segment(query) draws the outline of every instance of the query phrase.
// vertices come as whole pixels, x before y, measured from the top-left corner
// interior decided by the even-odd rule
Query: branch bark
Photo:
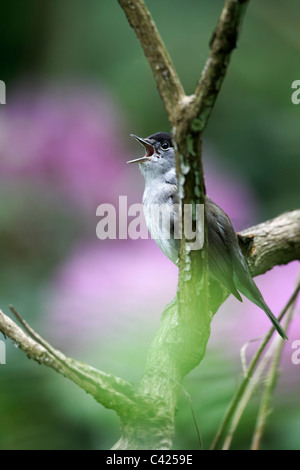
[[[277,265],[286,264],[291,261],[300,259],[300,210],[294,210],[283,214],[273,219],[243,231],[240,235],[240,242],[249,252],[251,256],[248,257],[248,262],[252,276],[256,276],[264,273]]]

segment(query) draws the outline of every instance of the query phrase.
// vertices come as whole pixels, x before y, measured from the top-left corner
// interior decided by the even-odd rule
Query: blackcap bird
[[[177,265],[178,260],[179,246],[180,241],[173,236],[171,231],[169,239],[163,236],[161,224],[158,224],[158,219],[153,218],[152,205],[167,205],[171,212],[171,226],[177,217],[175,209],[179,203],[179,198],[175,164],[175,154],[173,144],[169,133],[159,132],[146,138],[141,138],[135,135],[130,135],[145,147],[145,155],[126,163],[139,163],[140,170],[145,180],[145,188],[143,198],[143,205],[146,222],[149,232],[165,255]],[[230,219],[224,211],[207,196],[205,196],[208,244],[208,261],[209,273],[219,283],[227,288],[238,300],[242,301],[240,293],[244,295],[265,312],[278,332],[283,338],[287,339],[285,332],[265,302],[251,275],[246,261],[240,247],[237,236]]]

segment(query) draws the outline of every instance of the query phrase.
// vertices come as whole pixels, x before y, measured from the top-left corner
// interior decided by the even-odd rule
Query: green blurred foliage
[[[235,169],[253,188],[261,205],[260,217],[271,217],[283,211],[298,207],[300,203],[299,180],[300,162],[298,149],[300,108],[291,103],[291,83],[300,77],[299,59],[300,41],[298,20],[300,7],[297,0],[253,0],[247,13],[238,47],[234,53],[226,79],[207,129],[206,138],[219,156],[219,165]],[[125,131],[148,135],[159,130],[168,130],[168,123],[149,68],[141,49],[117,2],[110,0],[53,0],[47,2],[38,0],[2,0],[0,9],[2,21],[0,30],[1,58],[1,79],[7,83],[7,93],[25,78],[31,82],[89,81],[107,88],[128,120]],[[118,437],[118,421],[114,413],[103,409],[83,392],[51,371],[41,368],[30,362],[7,342],[10,367],[1,366],[0,409],[1,414],[0,449],[58,449],[109,448]],[[68,208],[61,208],[61,213],[51,213],[51,205],[27,193],[25,198],[35,200],[32,220],[22,220],[22,210],[12,201],[0,200],[1,226],[16,234],[8,243],[4,229],[0,238],[1,269],[0,274],[0,296],[3,308],[13,299],[35,318],[35,326],[39,321],[37,313],[42,307],[41,297],[46,279],[80,229]],[[192,94],[206,60],[209,40],[223,4],[221,0],[184,0],[148,0],[148,5],[166,44],[187,92]],[[209,445],[235,387],[240,365],[230,359],[213,352],[186,380],[184,385],[190,394],[196,416],[201,418],[199,426],[205,447]],[[299,417],[284,402],[276,415],[271,417],[265,444],[266,448],[299,448]],[[178,404],[176,446],[180,448],[198,448],[197,435],[186,397],[183,393]],[[241,424],[234,448],[246,448],[254,422],[255,399]],[[31,229],[39,221],[39,211],[46,212],[49,223],[49,238],[34,236],[34,249],[25,245],[32,242]],[[113,360],[108,352],[103,363],[109,371]],[[124,355],[123,344],[113,348],[116,357]],[[91,353],[84,358],[102,367]],[[142,365],[131,380],[138,380],[142,370]],[[35,251],[44,253],[43,259],[34,256]],[[51,245],[52,238],[60,239],[58,244]],[[59,227],[59,236],[53,231],[53,227]],[[120,375],[127,376],[120,365]],[[127,355],[137,354],[129,349]]]

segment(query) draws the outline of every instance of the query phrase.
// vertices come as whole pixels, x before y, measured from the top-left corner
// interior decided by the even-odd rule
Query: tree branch
[[[113,448],[117,449],[130,449],[145,448],[166,449],[171,448],[174,430],[174,415],[182,378],[192,366],[197,364],[200,355],[203,358],[208,337],[204,336],[195,351],[190,350],[192,357],[186,358],[182,351],[186,351],[187,334],[193,344],[195,340],[193,331],[181,331],[182,325],[176,300],[164,312],[159,330],[150,348],[144,374],[137,391],[125,380],[103,372],[66,356],[51,346],[34,331],[23,319],[19,318],[27,334],[0,310],[0,331],[14,342],[30,358],[53,369],[71,380],[93,396],[99,403],[108,408],[113,409],[121,416],[122,438]],[[300,259],[300,210],[283,214],[276,218],[246,230],[239,235],[244,250],[248,255],[248,260],[253,276],[272,268],[275,264],[284,264],[295,259]],[[215,312],[228,295],[221,293]],[[201,333],[208,335],[209,327]]]
[[[210,53],[195,92],[194,113],[199,119],[197,124],[202,132],[205,127],[212,110],[226,74],[232,51],[237,47],[237,41],[243,17],[250,0],[226,0],[217,26],[210,41]]]
[[[127,413],[128,411],[133,412],[137,410],[138,404],[131,385],[123,379],[105,373],[83,363],[67,357],[59,351],[50,346],[46,341],[41,339],[44,344],[41,344],[26,333],[14,322],[0,310],[0,330],[5,336],[10,338],[27,356],[28,358],[33,359],[37,362],[53,369],[60,374],[68,378],[94,397],[97,401],[107,408],[113,409],[122,415]],[[40,336],[31,329],[31,330],[37,338]]]
[[[125,13],[130,24],[134,29],[152,69],[156,83],[164,103],[172,130],[172,134],[175,146],[176,164],[180,199],[182,207],[186,204],[195,208],[199,203],[204,205],[205,193],[205,186],[201,155],[202,146],[201,139],[203,130],[220,88],[227,69],[231,52],[235,48],[241,19],[249,0],[226,0],[224,8],[210,44],[210,55],[194,95],[189,97],[185,95],[165,46],[152,20],[150,13],[142,0],[118,0]],[[210,332],[210,318],[208,310],[208,283],[207,254],[206,250],[207,242],[206,223],[204,223],[204,245],[203,249],[190,252],[188,242],[183,236],[180,245],[178,291],[179,319],[181,326],[178,341],[182,341],[186,348],[181,357],[192,358],[191,364],[199,363],[205,350],[200,344],[206,345]],[[198,309],[199,304],[202,308],[201,322],[199,319]]]
[[[0,330],[14,341],[31,358],[50,367],[75,382],[106,407],[115,409],[121,418],[122,436],[115,449],[169,449],[172,445],[174,430],[174,419],[177,400],[182,378],[203,359],[210,332],[210,323],[212,316],[208,304],[208,280],[206,248],[189,252],[187,246],[188,240],[181,240],[178,297],[178,302],[174,302],[164,312],[159,330],[150,349],[144,375],[136,393],[128,382],[66,357],[43,340],[25,326],[30,335],[26,333],[0,311]],[[176,163],[181,203],[194,205],[204,202],[205,188],[201,157],[201,142],[202,134],[226,73],[231,53],[236,46],[240,23],[249,0],[227,0],[210,44],[210,54],[194,95],[186,96],[167,51],[148,10],[142,0],[118,0],[139,40],[150,65],[170,122],[176,151]],[[280,220],[281,228],[277,227],[277,223],[268,230],[260,225],[256,233],[256,227],[242,233],[240,239],[249,257],[252,273],[257,274],[284,260],[299,259],[299,213],[291,222],[290,216]],[[279,235],[274,238],[272,230],[277,230],[286,237],[288,232],[292,231],[287,243],[283,243]],[[223,292],[215,302],[214,308],[218,308],[226,297]],[[268,244],[280,246],[277,250],[266,249],[266,239]],[[290,253],[290,246],[293,240],[296,246]]]
[[[264,273],[268,270],[277,265],[286,264],[294,260],[300,260],[300,210],[294,210],[283,214],[273,219],[243,231],[239,235],[241,244],[244,249],[248,250],[248,262],[252,276],[256,276]]]
[[[204,249],[188,251],[188,241],[183,237],[180,244],[179,276],[177,301],[165,310],[159,330],[150,349],[143,379],[138,392],[143,396],[149,397],[153,404],[153,414],[147,417],[147,422],[127,422],[123,424],[123,435],[115,448],[156,448],[169,448],[173,439],[175,406],[182,377],[200,362],[204,356],[210,333],[210,323],[213,314],[229,294],[223,290],[209,302],[207,259],[206,244],[207,238],[204,232]],[[201,155],[201,143],[202,135],[226,73],[232,51],[236,46],[241,20],[250,0],[226,0],[224,8],[210,44],[210,54],[194,95],[186,96],[162,41],[142,0],[118,0],[125,13],[129,22],[134,29],[148,59],[168,116],[175,148],[177,175],[181,205],[188,204],[195,208],[197,204],[203,204],[205,199],[205,187]],[[240,237],[246,246],[247,237]],[[137,434],[142,436],[137,440]]]
[[[142,0],[118,0],[120,5],[124,11],[130,25],[134,30],[143,48],[146,57],[151,67],[159,92],[166,109],[167,114],[172,122],[175,115],[175,110],[179,102],[184,95],[184,90],[178,77],[174,66],[163,41],[158,31],[149,11]]]

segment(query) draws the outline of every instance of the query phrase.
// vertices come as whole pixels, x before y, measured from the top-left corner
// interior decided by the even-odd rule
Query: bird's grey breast
[[[144,213],[148,229],[152,237],[163,252],[169,259],[176,263],[178,258],[179,240],[174,238],[174,227],[178,227],[178,192],[175,169],[162,176],[154,179],[146,180],[145,189],[143,197],[143,201]]]

